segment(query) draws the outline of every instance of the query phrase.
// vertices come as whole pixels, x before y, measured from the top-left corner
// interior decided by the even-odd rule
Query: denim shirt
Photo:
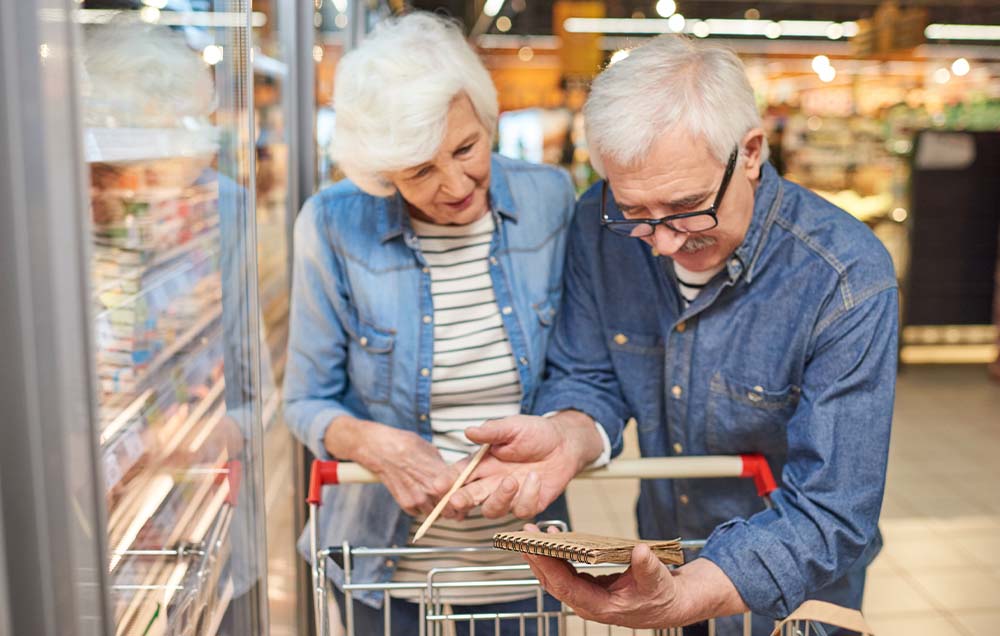
[[[295,224],[295,252],[288,360],[284,385],[285,417],[293,433],[318,458],[331,459],[323,444],[324,431],[335,417],[348,415],[415,432],[430,442],[431,375],[420,372],[433,367],[434,316],[430,273],[400,196],[377,198],[364,193],[349,181],[342,181],[314,195],[304,206]],[[544,366],[547,343],[560,298],[566,235],[573,214],[575,192],[565,171],[493,155],[489,199],[496,226],[489,257],[493,289],[518,368],[522,392],[522,412],[529,412]],[[401,510],[384,486],[380,485],[341,485],[325,489],[319,525],[321,547],[341,545],[344,541],[369,547],[405,546],[412,519]],[[367,558],[354,563],[354,581],[373,583],[391,580],[397,561]],[[381,592],[360,593],[360,599],[377,607],[382,601]],[[338,584],[343,581],[343,570],[330,564],[330,577]],[[310,560],[306,535],[300,539],[300,550]]]
[[[547,376],[534,406],[537,413],[575,407],[603,424],[617,453],[625,420],[635,416],[643,456],[764,453],[780,482],[767,511],[749,479],[644,480],[637,507],[640,535],[649,538],[711,536],[702,554],[726,572],[751,610],[767,617],[785,616],[804,601],[839,586],[852,568],[861,570],[833,600],[856,605],[860,600],[865,567],[882,544],[877,526],[884,487],[897,361],[897,285],[890,257],[866,226],[810,191],[780,178],[769,164],[763,167],[748,233],[722,269],[685,310],[669,259],[655,256],[644,242],[605,231],[599,224],[600,186],[582,196],[570,233],[562,303],[549,351]]]

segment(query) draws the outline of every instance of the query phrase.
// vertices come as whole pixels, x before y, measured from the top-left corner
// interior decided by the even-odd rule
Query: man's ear
[[[765,134],[762,128],[755,128],[748,131],[741,141],[741,152],[744,156],[743,168],[747,176],[750,180],[755,181],[761,177],[762,157],[765,140]]]

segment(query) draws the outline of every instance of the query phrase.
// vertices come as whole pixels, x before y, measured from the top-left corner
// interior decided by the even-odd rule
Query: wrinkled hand
[[[533,555],[522,555],[541,584],[550,594],[572,608],[578,616],[586,620],[636,629],[677,627],[691,622],[683,609],[677,578],[669,568],[661,563],[647,546],[641,544],[633,548],[630,567],[622,573],[597,576],[579,572],[568,562],[560,559]],[[538,531],[537,527],[529,524],[525,530]]]
[[[492,443],[491,450],[470,477],[467,484],[450,498],[445,515],[451,517],[461,517],[476,505],[481,506],[484,517],[496,518],[512,513],[523,520],[533,518],[555,500],[574,476],[601,454],[602,442],[590,418],[580,413],[569,412],[549,418],[520,415],[486,422],[482,426],[465,429],[466,436],[475,443]],[[436,484],[438,488],[449,486],[442,477]],[[455,466],[459,472],[466,465],[464,461]]]
[[[355,461],[376,474],[405,512],[413,516],[429,514],[459,474],[455,468],[446,464],[435,447],[417,434],[374,422],[355,420],[351,421],[343,420],[345,430],[339,431],[336,422],[327,429],[325,444],[332,454]],[[337,441],[330,438],[339,434],[351,438],[349,443],[340,442],[349,447],[349,452],[337,451]],[[444,484],[443,489],[437,485],[439,477]]]

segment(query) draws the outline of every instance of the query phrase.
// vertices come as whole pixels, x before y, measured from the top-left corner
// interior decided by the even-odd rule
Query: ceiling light
[[[484,14],[490,17],[496,16],[502,8],[505,0],[486,0],[483,10]]]
[[[830,66],[830,62],[829,58],[825,55],[816,55],[812,60],[811,66],[814,71],[815,72],[819,73],[822,69]]]
[[[497,29],[501,32],[507,32],[511,29],[512,25],[510,18],[506,16],[502,16],[497,19],[496,24]]]
[[[680,33],[684,31],[685,23],[685,19],[683,15],[679,13],[675,13],[668,18],[668,25],[671,31],[675,33]]]
[[[951,72],[956,76],[962,77],[968,74],[971,68],[967,58],[958,58],[951,64]]]
[[[658,14],[662,17],[667,18],[676,12],[676,4],[674,0],[658,0],[655,7]]]
[[[224,52],[222,47],[217,45],[209,45],[204,48],[202,52],[202,56],[205,62],[210,65],[215,65],[222,61],[224,57]]]
[[[692,32],[695,36],[700,38],[704,38],[709,36],[711,31],[707,23],[703,21],[697,21],[691,28]]]
[[[929,24],[925,30],[925,36],[930,39],[961,40],[1000,40],[1000,25],[973,25],[951,24]]]
[[[160,11],[158,8],[150,6],[145,6],[139,10],[139,16],[142,21],[152,24],[158,22],[160,17]]]
[[[818,74],[821,81],[828,83],[832,81],[836,76],[836,71],[834,67],[830,66],[826,66],[818,71]]]
[[[936,83],[940,84],[944,84],[948,82],[951,78],[951,74],[947,68],[941,67],[936,70],[933,74],[933,79]]]
[[[621,49],[613,53],[609,61],[609,66],[623,60],[629,56],[629,51],[625,49]]]

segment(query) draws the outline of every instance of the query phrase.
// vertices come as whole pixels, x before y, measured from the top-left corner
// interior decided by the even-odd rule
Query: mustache
[[[702,249],[716,245],[717,241],[715,238],[706,236],[690,236],[680,248],[680,251],[686,253],[690,253],[698,251]]]

